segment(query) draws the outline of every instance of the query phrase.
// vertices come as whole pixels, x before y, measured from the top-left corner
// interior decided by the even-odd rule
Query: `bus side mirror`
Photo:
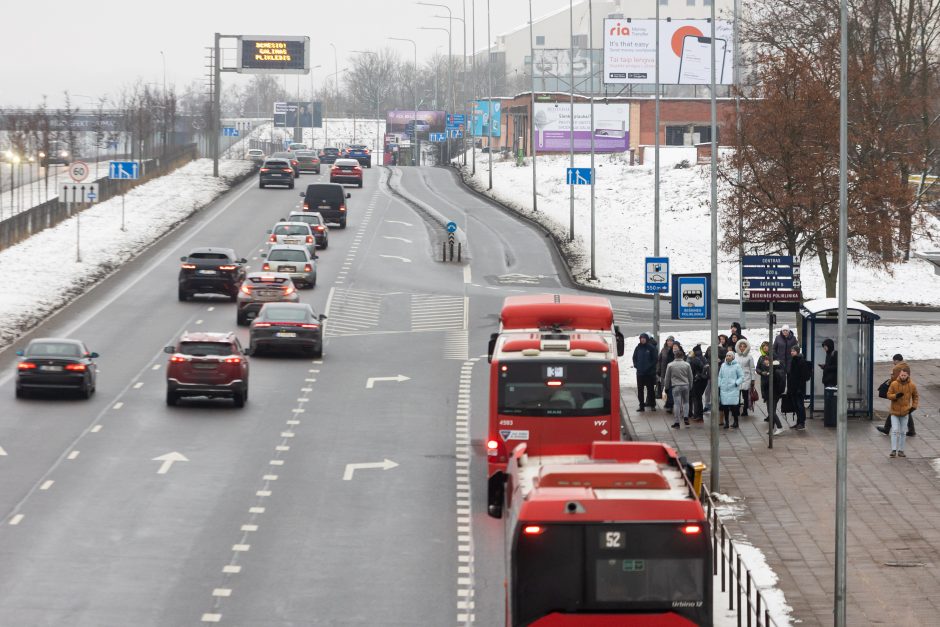
[[[488,344],[488,363],[491,363],[495,349],[496,344],[498,337],[498,333],[493,333],[490,337]]]
[[[616,340],[617,352],[617,356],[623,356],[625,352],[625,341],[624,336],[620,330],[619,331],[619,326],[615,325],[614,330]]]

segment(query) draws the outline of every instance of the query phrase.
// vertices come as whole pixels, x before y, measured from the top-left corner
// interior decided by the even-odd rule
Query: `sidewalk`
[[[848,424],[847,621],[852,627],[870,625],[935,625],[940,605],[940,495],[940,423],[940,360],[909,362],[920,396],[920,408],[915,414],[917,437],[906,440],[907,459],[889,459],[890,440],[874,428],[884,423],[888,401],[875,397],[875,419],[851,418]],[[823,427],[821,412],[808,421],[804,432],[790,430],[774,439],[774,449],[768,449],[764,407],[759,401],[757,415],[742,419],[740,430],[720,430],[721,492],[741,499],[743,514],[726,523],[738,539],[745,539],[763,551],[793,612],[791,617],[805,625],[832,625],[834,569],[836,430]],[[670,428],[673,416],[663,411],[636,413],[636,390],[626,387],[622,391],[637,438],[671,443],[689,459],[710,462],[709,420],[677,431]],[[875,364],[875,387],[889,375],[891,363]]]

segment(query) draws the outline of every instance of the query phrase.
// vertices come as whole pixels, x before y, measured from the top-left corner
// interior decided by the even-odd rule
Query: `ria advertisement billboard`
[[[489,136],[496,137],[500,137],[501,119],[501,103],[497,100],[475,100],[473,107],[473,126],[472,130],[474,136],[483,137]]]
[[[250,73],[305,74],[309,72],[309,37],[273,36],[273,37],[249,35],[237,36],[238,46],[236,71],[240,73]]]
[[[590,103],[574,103],[574,152],[590,152],[592,133],[594,137],[595,152],[623,152],[629,150],[629,104],[594,104],[594,124],[592,129]],[[535,105],[536,148],[537,152],[567,152],[570,146],[571,130],[571,103],[536,103]]]
[[[604,82],[608,84],[656,84],[655,65],[657,37],[655,20],[632,20],[609,18],[605,20],[604,53]],[[712,54],[711,49],[711,26],[708,20],[660,20],[659,32],[660,52],[660,84],[707,85],[711,83]],[[733,29],[731,21],[716,20],[715,63],[717,84],[731,84],[733,80]]]

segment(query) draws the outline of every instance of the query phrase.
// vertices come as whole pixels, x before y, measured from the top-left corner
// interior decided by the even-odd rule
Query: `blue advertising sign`
[[[590,185],[592,182],[592,170],[589,168],[567,168],[567,174],[566,183],[569,185]]]
[[[500,137],[501,117],[501,104],[499,101],[475,100],[473,108],[473,134],[478,137],[485,136]]]
[[[669,261],[668,257],[645,257],[645,293],[650,294],[664,294],[669,292]]]
[[[135,161],[111,161],[109,165],[109,179],[135,180],[139,178],[139,164]]]
[[[710,276],[705,274],[692,274],[688,275],[673,275],[672,318],[678,320],[705,320],[710,319]]]

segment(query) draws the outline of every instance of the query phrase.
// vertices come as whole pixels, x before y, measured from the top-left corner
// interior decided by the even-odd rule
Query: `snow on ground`
[[[644,292],[643,258],[653,255],[654,170],[652,165],[630,166],[622,154],[596,156],[595,214],[596,218],[596,282],[589,282],[590,257],[590,186],[575,186],[575,242],[569,247],[568,256],[575,275],[580,281],[605,288],[637,293]],[[664,157],[660,175],[661,255],[670,257],[672,273],[686,273],[707,270],[710,260],[710,170],[707,165],[674,170],[668,165],[682,158],[681,152]],[[494,160],[493,189],[487,193],[488,175],[486,156],[478,154],[476,173],[472,180],[476,187],[519,212],[536,219],[563,239],[567,239],[570,217],[569,186],[565,184],[568,155],[539,156],[537,164],[538,194],[538,213],[532,213],[532,181],[531,158],[520,168],[512,161]],[[915,259],[905,264],[895,264],[895,275],[849,264],[849,298],[865,302],[901,302],[940,306],[940,281],[929,262]],[[737,256],[719,253],[718,294],[720,298],[738,298],[739,288]],[[805,259],[802,268],[803,292],[807,299],[825,297],[825,288],[817,260]],[[590,167],[589,155],[575,155],[575,166]],[[937,248],[926,241],[914,241],[915,250]],[[719,239],[723,231],[719,223]]]
[[[1,220],[58,196],[58,184],[73,182],[68,173],[68,167],[63,165],[51,165],[48,180],[39,165],[35,164],[14,167],[13,178],[14,191],[10,193],[10,164],[0,164],[0,216]],[[99,178],[107,178],[109,170],[109,161],[97,161],[92,160],[85,161],[91,171],[85,182],[92,182]],[[11,211],[11,199],[14,206]]]
[[[76,216],[0,252],[0,270],[7,276],[28,276],[31,280],[18,283],[17,289],[0,291],[0,347],[10,344],[25,330],[34,326],[47,316],[84,292],[95,283],[141,252],[176,225],[229,189],[233,181],[253,168],[249,162],[238,160],[220,162],[220,179],[212,177],[212,160],[202,159],[190,163],[169,174],[132,189],[126,194],[125,215],[126,232],[121,230],[121,198],[117,197],[93,206],[80,214],[81,262],[76,262]]]

